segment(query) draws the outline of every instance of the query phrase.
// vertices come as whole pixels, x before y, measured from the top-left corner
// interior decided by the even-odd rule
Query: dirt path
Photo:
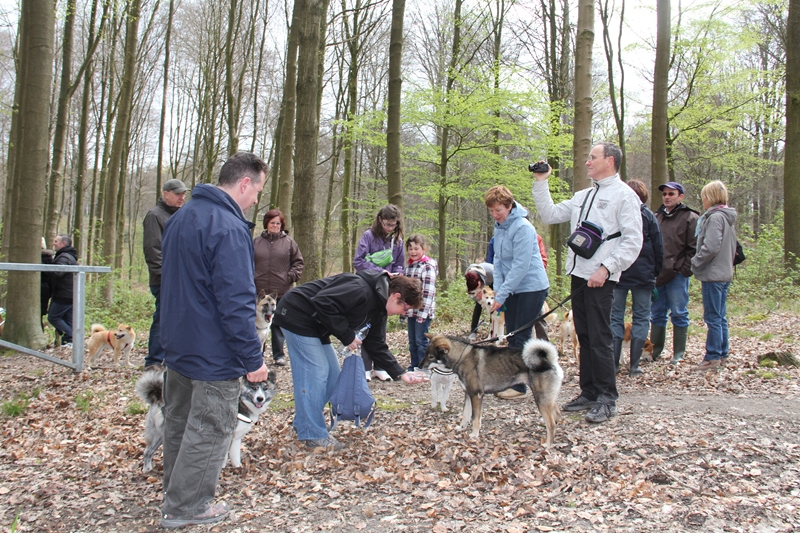
[[[437,532],[612,531],[616,532],[747,531],[762,533],[800,530],[800,369],[763,370],[754,363],[757,352],[797,349],[784,335],[773,335],[796,317],[772,317],[762,323],[745,325],[749,330],[773,332],[769,341],[752,336],[732,338],[732,363],[717,374],[699,375],[690,370],[702,349],[702,337],[690,337],[689,362],[676,368],[660,362],[649,364],[640,380],[620,375],[619,417],[599,426],[588,425],[578,413],[565,415],[558,427],[554,449],[547,453],[540,444],[545,431],[531,399],[507,402],[487,397],[481,439],[473,440],[454,430],[463,393],[455,391],[448,404],[456,408],[444,414],[430,408],[428,387],[374,382],[370,385],[382,405],[373,427],[365,433],[345,423],[336,433],[350,447],[340,454],[316,454],[297,447],[291,428],[291,381],[287,370],[279,371],[279,398],[245,440],[242,469],[224,468],[218,496],[233,505],[236,515],[216,527],[197,527],[193,531],[304,531]],[[24,355],[0,357],[0,388],[3,402],[22,393],[34,397],[21,417],[0,416],[0,524],[8,529],[19,512],[19,531],[156,531],[161,495],[160,452],[156,456],[156,472],[141,474],[143,414],[129,414],[138,370],[105,368],[77,375]],[[575,363],[563,360],[566,376],[561,396],[565,401],[578,392]],[[402,345],[402,334],[392,334],[393,344]]]

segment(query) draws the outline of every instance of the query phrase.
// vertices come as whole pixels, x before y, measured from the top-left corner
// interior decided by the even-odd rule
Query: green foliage
[[[23,396],[19,396],[16,398],[5,401],[1,404],[0,409],[5,416],[12,417],[23,415],[29,403],[29,399]]]
[[[294,399],[292,394],[288,393],[278,393],[273,399],[270,404],[269,409],[273,411],[280,411],[294,408]]]
[[[88,335],[91,324],[98,323],[109,329],[116,328],[119,323],[129,324],[137,332],[148,331],[151,324],[155,301],[147,287],[132,284],[129,280],[117,278],[114,284],[114,303],[109,307],[102,298],[103,284],[102,279],[87,284],[86,313],[85,323]]]
[[[126,408],[126,413],[129,415],[135,415],[146,414],[149,410],[149,406],[142,402],[136,401],[132,401],[134,402],[130,402]]]
[[[79,410],[84,413],[87,413],[94,408],[93,403],[97,395],[91,390],[87,390],[77,394],[75,398],[75,402],[78,409]]]
[[[436,305],[436,316],[435,323],[444,324],[463,324],[467,329],[469,326],[469,320],[472,315],[474,307],[474,302],[467,293],[463,279],[457,278],[452,282],[447,290],[441,290],[441,286],[437,287]],[[434,323],[433,328],[437,327]]]
[[[407,409],[412,405],[407,402],[403,402],[393,398],[381,396],[376,396],[376,407],[381,410],[390,412],[395,411]]]

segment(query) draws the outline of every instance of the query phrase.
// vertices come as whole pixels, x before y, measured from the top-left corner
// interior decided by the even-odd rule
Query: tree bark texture
[[[787,30],[786,98],[786,131],[784,157],[784,188],[785,192],[784,225],[786,229],[785,233],[785,254],[789,265],[793,268],[797,268],[797,259],[800,255],[800,231],[796,230],[798,221],[800,221],[800,0],[790,0],[789,7]]]
[[[302,19],[298,29],[297,98],[295,177],[295,192],[292,206],[295,223],[295,238],[304,255],[305,265],[301,282],[319,279],[319,250],[317,245],[316,182],[317,155],[319,128],[317,109],[318,79],[317,73],[321,15],[323,11],[323,0],[298,0],[303,4]]]
[[[293,171],[293,160],[295,153],[296,108],[298,46],[300,27],[304,22],[302,11],[303,7],[307,5],[308,0],[295,0],[293,9],[292,22],[287,43],[286,74],[284,82],[283,105],[281,116],[282,123],[279,174],[278,207],[283,212],[287,229],[293,233],[292,222]]]
[[[592,146],[592,51],[594,36],[594,0],[579,0],[575,56],[575,116],[574,123],[573,156],[574,173],[573,190],[577,191],[587,187],[589,182],[585,165]]]
[[[19,122],[15,170],[15,186],[11,215],[8,219],[9,262],[36,263],[41,262],[40,243],[43,226],[42,222],[45,200],[45,184],[49,159],[49,136],[50,100],[53,77],[53,63],[55,24],[55,7],[52,0],[27,0],[21,4],[19,53],[18,90],[22,92],[19,99]],[[36,272],[12,272],[8,273],[7,318],[3,335],[5,340],[31,348],[40,348],[46,343],[41,327],[40,302],[40,274]]]
[[[170,55],[171,50],[170,45],[174,14],[174,4],[175,0],[169,0],[169,8],[165,40],[164,62],[162,92],[162,105],[160,113],[158,151],[156,173],[156,193],[155,198],[156,204],[161,195],[162,190],[163,158],[166,119],[168,88],[169,86],[169,77]]]
[[[656,57],[654,71],[654,81],[651,138],[651,207],[657,209],[661,204],[660,200],[661,196],[658,186],[667,182],[668,170],[667,166],[668,88],[670,44],[671,9],[670,0],[657,0],[657,28]]]
[[[388,186],[388,202],[401,208],[401,213],[403,206],[403,193],[401,176],[400,129],[402,82],[402,59],[405,0],[393,0],[389,52],[389,66],[387,124],[387,143],[386,162]]]

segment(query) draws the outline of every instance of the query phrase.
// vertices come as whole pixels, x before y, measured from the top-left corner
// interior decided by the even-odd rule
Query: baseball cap
[[[664,188],[668,188],[673,189],[679,191],[680,194],[685,194],[684,188],[683,187],[680,183],[674,182],[669,182],[665,184],[663,184],[658,186],[658,190],[663,192]],[[176,181],[178,180],[173,180]]]
[[[164,183],[163,188],[162,186],[163,191],[168,191],[176,193],[180,193],[185,192],[189,190],[181,180],[177,179],[171,179]]]

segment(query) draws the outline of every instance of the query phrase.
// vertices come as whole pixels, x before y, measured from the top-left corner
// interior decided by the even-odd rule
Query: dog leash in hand
[[[578,287],[564,299],[556,304],[552,309],[519,328],[501,337],[496,337],[473,343],[471,344],[476,345],[490,343],[511,337],[521,331],[533,326],[537,322],[544,319],[561,307],[575,296],[580,291],[586,286],[587,281],[583,281],[585,282]]]

